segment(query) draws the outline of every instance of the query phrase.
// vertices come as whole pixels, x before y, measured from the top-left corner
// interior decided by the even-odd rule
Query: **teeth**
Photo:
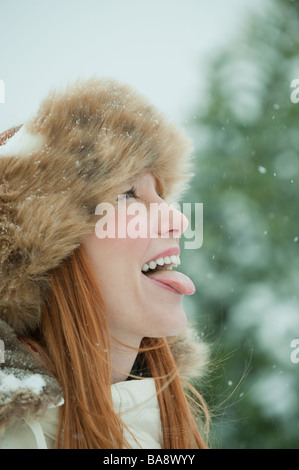
[[[150,262],[146,263],[142,266],[142,272],[147,272],[147,271],[156,269],[157,266],[161,266],[159,267],[165,266],[165,269],[171,269],[173,265],[177,266],[180,265],[180,257],[176,255],[170,255],[172,256],[167,256],[163,258],[162,257],[155,260],[151,260]],[[166,265],[170,265],[171,266],[166,266]]]
[[[154,269],[155,269],[157,264],[156,263],[155,261],[150,261],[149,264],[149,268],[153,270]]]

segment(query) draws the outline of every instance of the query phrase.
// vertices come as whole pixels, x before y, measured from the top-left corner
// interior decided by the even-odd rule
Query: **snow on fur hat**
[[[42,103],[35,116],[23,125],[5,133],[0,138],[0,318],[12,326],[17,334],[29,333],[38,326],[41,307],[48,288],[48,273],[77,248],[81,238],[93,231],[97,220],[95,209],[100,202],[112,202],[117,200],[119,186],[130,182],[132,178],[150,171],[160,183],[165,200],[185,189],[188,178],[190,146],[186,136],[143,98],[129,87],[112,80],[91,79],[86,81],[79,81],[62,92],[53,91]]]

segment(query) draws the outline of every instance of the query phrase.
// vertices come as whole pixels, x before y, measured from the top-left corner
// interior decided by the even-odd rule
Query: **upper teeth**
[[[177,266],[180,265],[180,257],[176,255],[173,255],[169,256],[163,257],[153,260],[152,260],[142,266],[142,272],[146,272],[150,269],[154,270],[158,266],[169,265],[173,265]],[[171,267],[167,268],[171,270]]]

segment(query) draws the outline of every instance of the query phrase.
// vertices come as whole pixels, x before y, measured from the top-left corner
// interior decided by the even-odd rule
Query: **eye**
[[[130,190],[125,193],[126,197],[131,198],[129,197],[138,198],[137,194],[136,193],[136,188],[133,186]]]
[[[136,193],[136,189],[134,186],[129,190],[127,191],[119,197],[124,198],[128,199],[130,198],[139,199],[139,198]]]

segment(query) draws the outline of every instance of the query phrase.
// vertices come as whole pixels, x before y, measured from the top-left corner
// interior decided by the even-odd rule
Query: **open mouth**
[[[150,281],[156,284],[156,285],[174,293],[184,295],[191,295],[194,293],[195,289],[194,285],[190,279],[185,275],[172,269],[172,268],[180,265],[180,259],[178,255],[171,255],[169,256],[161,257],[150,261],[144,264],[141,269],[142,274]]]
[[[180,265],[180,257],[177,255],[172,255],[170,256],[160,257],[160,258],[152,260],[144,264],[141,269],[142,273],[146,275],[162,270],[170,270],[174,267],[176,267]]]

